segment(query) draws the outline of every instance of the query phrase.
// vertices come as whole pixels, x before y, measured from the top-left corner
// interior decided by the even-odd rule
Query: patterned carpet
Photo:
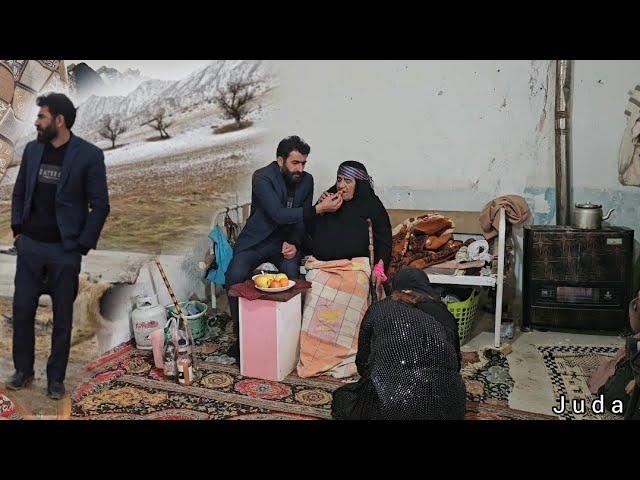
[[[467,401],[467,407],[466,420],[557,420],[556,416],[551,416],[518,410],[513,409],[501,404],[495,404],[483,402],[479,402]]]
[[[553,420],[557,417],[511,409],[508,405],[508,398],[513,389],[514,381],[509,372],[509,366],[507,358],[501,353],[491,348],[486,348],[480,351],[468,352],[463,352],[463,360],[461,372],[465,381],[467,392],[467,407],[466,420]]]
[[[187,387],[163,380],[162,371],[153,368],[152,352],[135,349],[133,343],[124,343],[88,366],[86,377],[72,394],[71,419],[131,419],[256,420],[260,419],[279,420],[331,419],[332,392],[344,382],[328,377],[305,379],[291,373],[282,383],[242,377],[236,365],[225,364],[226,356],[220,352],[226,352],[231,338],[224,336],[201,343],[195,348],[200,362],[201,378],[191,386]],[[489,349],[484,351],[465,353],[462,370],[468,389],[468,420],[546,419],[550,417],[509,409],[507,400],[513,386],[513,379],[509,376],[507,359],[498,352]]]
[[[461,371],[467,388],[467,396],[469,401],[491,403],[489,404],[508,406],[508,398],[513,388],[514,382],[509,373],[509,365],[506,357],[496,350],[487,348],[477,352],[463,352],[463,363]]]
[[[586,345],[560,346],[551,346],[545,345],[536,347],[543,357],[545,367],[552,382],[555,398],[559,399],[561,395],[565,396],[568,407],[564,413],[559,416],[565,419],[620,420],[621,416],[606,412],[602,414],[595,414],[588,407],[596,397],[589,392],[587,385],[587,381],[590,376],[598,367],[603,359],[614,355],[619,347]],[[572,405],[573,400],[584,400],[587,406],[584,413],[573,412]]]
[[[237,366],[218,363],[226,355],[216,355],[220,351],[227,351],[229,338],[222,343],[204,342],[196,347],[201,373],[200,379],[188,387],[163,380],[162,371],[153,368],[152,352],[138,350],[130,343],[124,344],[87,367],[89,377],[73,392],[71,418],[76,419],[187,419],[210,420],[231,419],[235,420],[252,419],[331,419],[332,392],[343,383],[333,379],[303,379],[291,374],[282,383],[242,377]]]
[[[8,391],[0,387],[0,420],[22,420],[30,415],[26,408],[22,407]]]

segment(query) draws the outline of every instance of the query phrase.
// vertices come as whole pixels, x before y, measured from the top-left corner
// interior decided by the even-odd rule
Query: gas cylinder
[[[132,312],[132,324],[136,345],[138,349],[148,350],[152,349],[151,341],[148,336],[154,330],[165,327],[167,320],[166,312],[164,307],[158,304],[157,295],[138,295],[136,298],[136,304],[135,308]]]

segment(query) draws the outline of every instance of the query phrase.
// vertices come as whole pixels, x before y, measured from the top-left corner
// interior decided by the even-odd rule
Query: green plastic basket
[[[480,295],[478,291],[474,289],[470,297],[463,301],[459,302],[455,302],[447,304],[448,309],[457,320],[460,344],[462,345],[465,341],[473,325],[478,309]]]
[[[195,301],[187,301],[183,302],[179,302],[180,308],[185,310],[187,303],[194,302],[198,306],[199,313],[195,315],[185,315],[185,317],[189,322],[189,326],[194,340],[200,340],[206,335],[207,323],[205,315],[207,310],[207,305],[201,302]],[[177,315],[175,311],[175,307],[172,303],[164,307],[167,313],[167,317],[170,318]]]

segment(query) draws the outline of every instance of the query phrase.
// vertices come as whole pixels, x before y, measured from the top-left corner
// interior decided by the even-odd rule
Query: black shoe
[[[22,372],[16,371],[10,380],[6,383],[6,387],[10,390],[20,390],[27,387],[31,384],[34,379],[34,374],[33,372],[29,374]]]
[[[49,381],[47,388],[47,396],[54,400],[59,400],[63,398],[65,394],[65,388],[62,382],[53,381]]]

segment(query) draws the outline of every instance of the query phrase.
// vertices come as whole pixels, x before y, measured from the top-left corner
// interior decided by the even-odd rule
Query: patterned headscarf
[[[358,164],[357,162],[346,162],[339,166],[337,174],[344,177],[351,178],[357,180],[361,180],[369,182],[372,188],[374,187],[374,183],[372,177],[368,175],[366,169],[357,167],[352,165],[345,165],[345,163],[349,163]]]

